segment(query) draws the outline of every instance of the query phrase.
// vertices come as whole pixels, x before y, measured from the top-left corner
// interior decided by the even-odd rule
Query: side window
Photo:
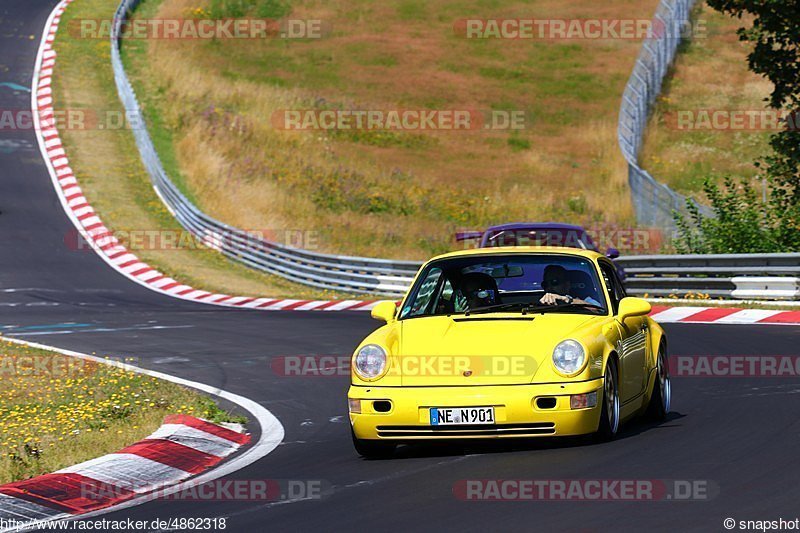
[[[618,310],[619,301],[626,296],[624,289],[617,276],[614,267],[605,262],[601,262],[600,265],[604,280],[610,294],[613,311],[616,314]]]
[[[454,297],[455,295],[453,287],[449,279],[445,277],[443,280],[442,289],[438,296],[434,314],[440,315],[441,314],[449,314],[454,312],[455,306]]]
[[[451,283],[449,279],[445,280],[445,281],[441,296],[441,298],[448,301],[452,301],[454,291]]]
[[[413,300],[411,307],[404,310],[403,316],[417,316],[426,313],[439,284],[439,281],[442,276],[442,270],[439,268],[431,268],[426,277],[420,285],[418,292]]]
[[[620,294],[620,300],[628,296],[623,282],[622,281],[619,276],[619,274],[615,267],[612,270],[616,284],[619,290]]]

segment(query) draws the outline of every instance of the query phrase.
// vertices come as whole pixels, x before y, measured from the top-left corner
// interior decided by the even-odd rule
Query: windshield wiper
[[[517,302],[517,303],[496,304],[492,305],[479,307],[472,309],[466,309],[463,315],[468,316],[471,314],[478,314],[496,312],[518,308],[524,307],[526,304]]]
[[[564,303],[552,305],[530,305],[525,303],[518,302],[514,303],[497,304],[469,309],[465,310],[463,315],[468,316],[472,314],[481,314],[519,309],[523,314],[562,310],[575,307],[579,307],[595,311],[602,311],[606,310],[602,307],[587,303],[576,303],[568,304]]]
[[[579,307],[595,311],[605,311],[605,308],[587,303],[573,303],[572,304],[562,303],[551,305],[545,305],[545,304],[534,306],[528,306],[522,309],[522,314],[550,311],[559,311],[575,307]]]
[[[577,303],[573,302],[570,306],[574,307],[576,306],[592,310],[598,310],[605,311],[604,307],[589,303]]]

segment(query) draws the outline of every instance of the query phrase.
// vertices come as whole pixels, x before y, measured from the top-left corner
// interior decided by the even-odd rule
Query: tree
[[[773,242],[782,251],[800,251],[800,0],[707,0],[710,6],[719,11],[741,19],[746,15],[752,18],[752,25],[737,30],[740,40],[754,44],[748,59],[749,69],[772,82],[774,89],[767,99],[769,107],[782,111],[787,119],[783,130],[773,135],[770,141],[772,152],[756,163],[770,186],[769,198],[761,218],[762,228],[768,231]],[[684,217],[678,217],[679,231],[691,242],[684,230],[699,231],[702,235],[703,220],[690,211],[695,227],[690,227]],[[757,196],[748,185],[740,188],[741,202],[757,202]],[[739,205],[749,212],[759,211],[755,205],[748,203]],[[712,197],[716,216],[720,215]],[[694,243],[699,235],[695,232]]]

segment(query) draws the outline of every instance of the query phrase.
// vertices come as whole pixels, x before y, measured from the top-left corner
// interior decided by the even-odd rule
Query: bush
[[[766,253],[783,251],[783,244],[777,237],[774,226],[774,219],[769,210],[769,204],[762,204],[757,193],[750,184],[744,181],[737,185],[731,177],[725,179],[723,190],[715,183],[707,179],[704,183],[704,189],[710,201],[715,217],[706,217],[701,214],[696,203],[687,200],[688,218],[679,213],[675,213],[679,236],[675,244],[679,253],[719,254],[724,253]]]

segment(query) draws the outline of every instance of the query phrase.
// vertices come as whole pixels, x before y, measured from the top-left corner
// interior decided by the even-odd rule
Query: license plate
[[[430,408],[430,423],[432,426],[453,425],[466,425],[495,424],[494,407],[469,407],[465,408]]]

